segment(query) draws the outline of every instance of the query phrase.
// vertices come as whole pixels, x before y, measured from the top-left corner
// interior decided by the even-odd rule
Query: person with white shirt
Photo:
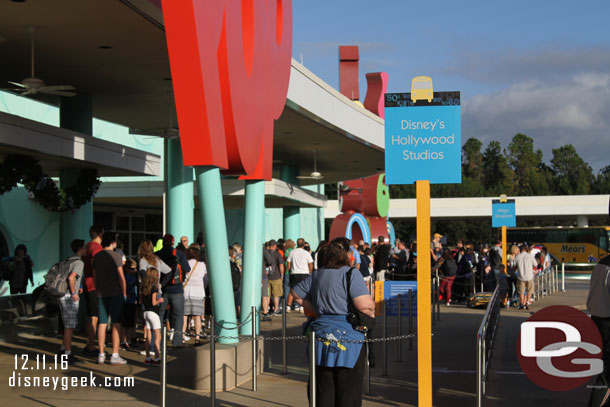
[[[183,284],[184,294],[184,312],[183,337],[186,341],[185,331],[188,326],[187,322],[189,317],[194,321],[195,329],[195,341],[194,346],[200,346],[202,343],[199,338],[202,326],[202,319],[205,314],[205,287],[207,284],[207,269],[204,262],[199,261],[199,253],[200,247],[196,244],[192,244],[185,252],[186,257],[192,270],[187,275]]]
[[[524,308],[529,310],[529,305],[532,299],[534,287],[534,277],[537,272],[535,269],[537,265],[537,261],[528,251],[526,246],[522,245],[520,248],[520,252],[516,257],[515,261],[518,269],[518,291],[520,299],[520,309]]]
[[[287,267],[290,271],[290,288],[294,287],[299,283],[307,278],[313,272],[313,259],[310,253],[304,249],[305,241],[302,237],[297,240],[297,248],[291,251],[287,261]],[[287,312],[293,304],[294,298],[291,292],[288,297],[287,308]],[[299,309],[298,304],[297,304],[294,309],[295,310]]]

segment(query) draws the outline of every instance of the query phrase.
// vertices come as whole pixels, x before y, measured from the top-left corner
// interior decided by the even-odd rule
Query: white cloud
[[[580,73],[568,79],[556,80],[551,83],[541,80],[517,83],[498,92],[477,95],[463,103],[463,138],[475,137],[486,143],[491,140],[498,140],[505,148],[516,133],[523,133],[535,139],[536,148],[542,148],[546,162],[552,158],[552,149],[568,144],[573,144],[580,155],[596,170],[610,164],[610,73]]]

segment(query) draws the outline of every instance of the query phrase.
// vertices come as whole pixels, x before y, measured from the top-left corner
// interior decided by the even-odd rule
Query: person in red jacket
[[[101,243],[104,230],[101,225],[92,225],[89,231],[91,241],[86,246],[86,253],[83,258],[84,264],[84,282],[83,289],[86,306],[87,321],[86,325],[87,337],[87,342],[84,349],[85,353],[97,355],[98,351],[95,346],[97,334],[97,329],[99,312],[98,307],[98,297],[93,276],[93,259],[96,254],[103,250]]]

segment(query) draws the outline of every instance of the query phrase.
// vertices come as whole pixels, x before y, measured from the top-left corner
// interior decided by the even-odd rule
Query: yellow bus
[[[507,229],[507,238],[508,244],[526,242],[529,244],[538,244],[546,246],[551,256],[560,263],[594,263],[609,254],[610,246],[610,226],[592,227],[531,227],[527,228],[521,227]]]

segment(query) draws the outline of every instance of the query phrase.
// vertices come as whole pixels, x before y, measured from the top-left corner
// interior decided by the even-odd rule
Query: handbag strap
[[[186,287],[199,262],[200,261],[196,261],[195,265],[194,266],[188,276],[186,281],[184,282],[183,287],[184,288]]]

